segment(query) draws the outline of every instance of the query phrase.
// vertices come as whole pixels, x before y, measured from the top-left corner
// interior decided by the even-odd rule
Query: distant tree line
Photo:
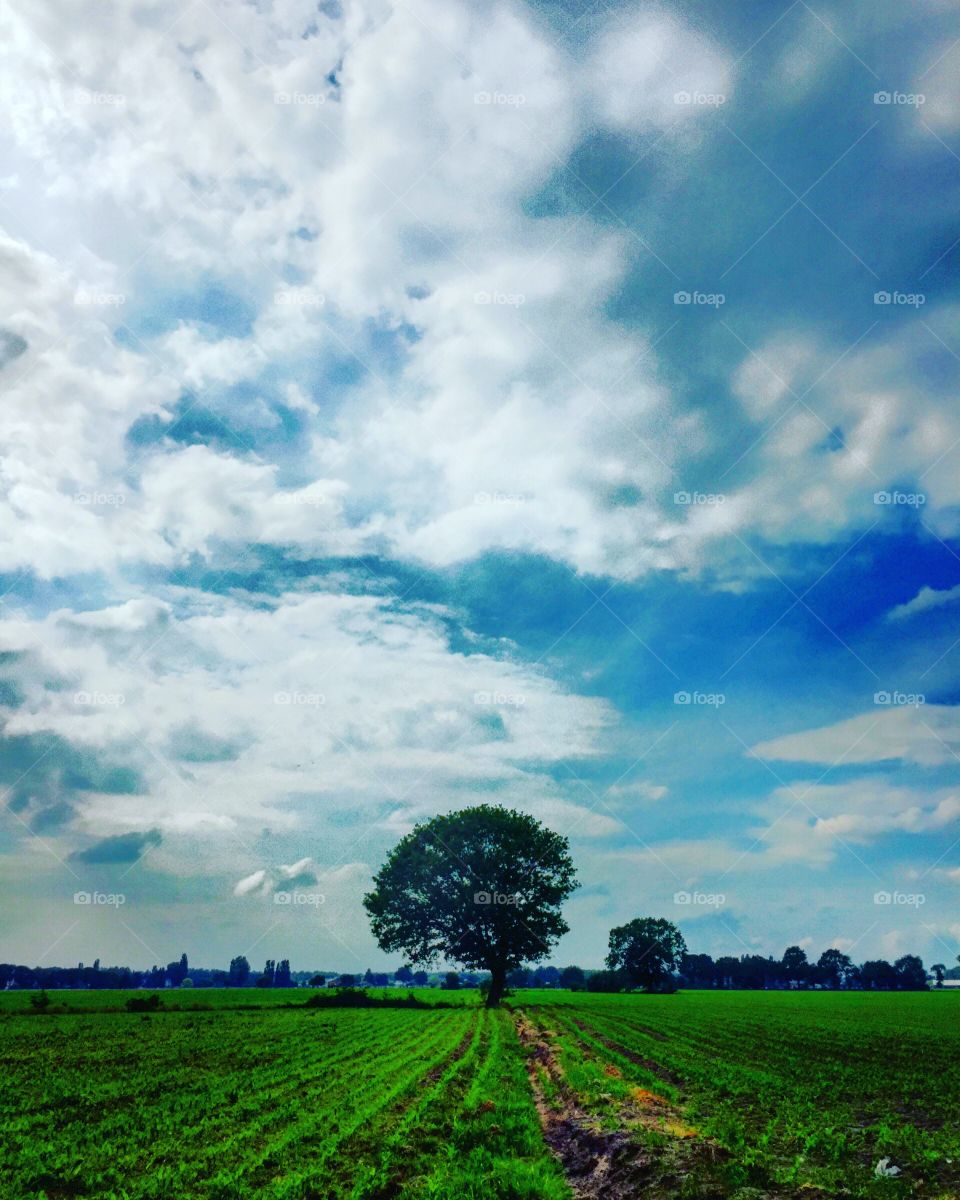
[[[809,960],[804,948],[794,945],[787,948],[780,959],[758,955],[724,956],[715,960],[706,954],[683,954],[678,974],[680,986],[695,988],[740,989],[756,990],[763,989],[895,990],[927,990],[927,973],[919,956],[907,954],[892,963],[881,959],[866,961],[858,965],[846,954],[835,948],[824,951],[815,962]],[[933,971],[940,986],[946,973],[944,964],[937,964]]]
[[[757,955],[721,956],[688,953],[681,932],[667,920],[639,918],[611,931],[606,970],[548,965],[514,967],[506,975],[508,989],[553,988],[613,993],[624,990],[673,991],[677,989],[754,990],[819,989],[823,990],[916,991],[928,988],[928,974],[920,957],[906,954],[892,963],[878,959],[855,964],[848,955],[833,947],[811,962],[802,946],[790,945],[779,959]],[[263,971],[255,972],[244,955],[232,958],[228,970],[190,968],[185,952],[178,960],[141,971],[122,966],[102,967],[98,959],[90,966],[40,968],[0,963],[0,989],[158,989],[188,987],[335,988],[439,987],[444,990],[490,987],[490,973],[481,971],[430,973],[404,965],[392,972],[337,973],[293,972],[289,960],[266,960]],[[947,977],[960,977],[960,969],[939,963],[929,969],[939,988]]]

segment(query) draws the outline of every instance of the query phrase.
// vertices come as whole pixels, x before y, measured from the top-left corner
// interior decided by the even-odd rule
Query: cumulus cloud
[[[3,645],[23,656],[20,680],[26,702],[7,715],[7,737],[56,736],[67,744],[109,754],[142,773],[149,796],[112,797],[109,807],[88,791],[74,797],[87,820],[111,819],[123,832],[149,812],[158,829],[221,836],[224,829],[254,830],[265,821],[283,828],[322,829],[343,794],[372,823],[384,807],[403,808],[429,779],[431,808],[450,806],[480,783],[594,834],[608,831],[603,817],[564,807],[540,769],[565,758],[596,754],[614,715],[605,702],[569,694],[545,673],[506,656],[501,647],[464,654],[451,651],[440,613],[380,597],[314,592],[281,597],[266,606],[213,597],[171,619],[169,606],[129,603],[78,619],[60,611],[41,621],[9,622],[2,632]],[[70,683],[55,690],[43,686],[49,669]]]
[[[955,791],[901,786],[871,779],[841,784],[807,786],[802,783],[775,791],[763,809],[770,822],[754,831],[766,858],[775,863],[799,863],[822,867],[841,855],[847,857],[851,871],[857,868],[858,848],[870,845],[883,836],[896,833],[914,835],[936,832],[956,826],[960,813],[960,796]],[[877,879],[876,872],[864,867],[864,877]]]

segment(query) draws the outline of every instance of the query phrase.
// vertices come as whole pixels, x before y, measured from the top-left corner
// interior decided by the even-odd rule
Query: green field
[[[167,1010],[149,1015],[125,1012],[125,993],[52,993],[57,1011],[34,1015],[24,992],[0,995],[0,1051],[4,1084],[0,1110],[0,1196],[7,1198],[318,1198],[455,1197],[463,1200],[572,1197],[840,1197],[960,1197],[960,998],[950,994],[707,993],[649,996],[519,992],[497,1013],[480,1009],[475,992],[426,996],[456,1004],[422,1009],[303,1009],[304,992],[167,992]],[[896,1178],[877,1178],[874,1167],[884,1157],[902,1170]]]

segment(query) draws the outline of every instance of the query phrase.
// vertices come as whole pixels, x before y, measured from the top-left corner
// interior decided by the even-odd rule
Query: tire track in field
[[[527,1071],[545,1142],[561,1164],[568,1183],[576,1197],[585,1200],[623,1200],[636,1195],[647,1163],[626,1130],[605,1131],[598,1128],[595,1119],[577,1103],[568,1085],[552,1048],[540,1030],[529,1022],[521,1011],[516,1016],[517,1035],[527,1054]],[[547,1077],[558,1097],[557,1106],[548,1100],[541,1073]]]
[[[631,1089],[631,1098],[621,1097],[616,1103],[620,1128],[602,1129],[599,1116],[583,1107],[566,1078],[548,1034],[518,1012],[517,1033],[527,1054],[527,1071],[544,1138],[561,1165],[576,1200],[630,1200],[642,1194],[652,1200],[670,1200],[680,1194],[685,1180],[694,1173],[702,1183],[709,1183],[711,1198],[729,1194],[712,1178],[716,1165],[728,1156],[724,1150],[685,1125],[678,1110],[667,1100],[641,1087]],[[604,1072],[613,1079],[623,1079],[620,1070],[608,1064]],[[581,1044],[579,1048],[595,1061],[600,1061]],[[641,1139],[644,1133],[652,1134],[649,1145]]]

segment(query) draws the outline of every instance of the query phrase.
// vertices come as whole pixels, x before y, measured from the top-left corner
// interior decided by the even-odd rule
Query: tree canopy
[[[503,995],[508,970],[543,959],[567,928],[560,907],[576,886],[576,875],[566,839],[540,824],[532,816],[499,806],[479,805],[420,823],[396,845],[375,877],[373,890],[363,898],[374,934],[383,951],[402,951],[413,964],[430,964],[440,958],[473,969],[487,969],[492,974],[487,1004],[495,1007]]]
[[[681,932],[673,923],[661,918],[636,918],[626,924],[612,929],[609,936],[609,950],[605,963],[610,970],[620,972],[632,985],[641,987],[648,991],[663,990],[670,986],[674,973],[679,971],[687,948]]]

